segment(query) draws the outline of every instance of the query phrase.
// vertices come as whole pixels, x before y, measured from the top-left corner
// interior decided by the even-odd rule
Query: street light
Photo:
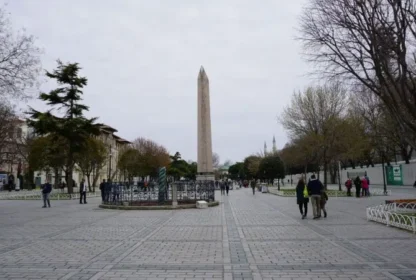
[[[112,146],[110,145],[109,160],[109,169],[108,180],[112,179],[111,178],[111,169],[112,153]]]

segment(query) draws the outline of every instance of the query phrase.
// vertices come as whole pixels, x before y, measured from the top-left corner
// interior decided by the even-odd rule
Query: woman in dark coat
[[[356,197],[358,198],[360,197],[361,187],[361,180],[359,176],[358,175],[354,181],[354,183],[356,190]]]
[[[309,200],[308,193],[305,183],[303,179],[300,179],[298,183],[296,188],[297,204],[299,205],[299,209],[302,216],[302,219],[305,219],[307,215],[308,205]]]

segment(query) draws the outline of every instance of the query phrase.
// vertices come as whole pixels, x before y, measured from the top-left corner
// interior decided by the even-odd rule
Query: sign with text
[[[386,166],[386,174],[387,184],[390,185],[403,185],[402,166],[400,165],[394,165],[390,166]]]

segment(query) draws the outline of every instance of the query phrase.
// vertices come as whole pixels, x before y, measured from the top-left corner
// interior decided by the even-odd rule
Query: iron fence
[[[176,187],[177,200],[178,204],[185,204],[194,203],[199,200],[211,201],[215,201],[215,186],[213,181],[179,181],[177,182],[168,183],[166,188],[159,188],[158,184],[154,182],[149,183],[147,186],[140,184],[135,185],[122,182],[118,183],[114,183],[107,185],[103,193],[103,203],[113,205],[145,206],[158,205],[166,205],[171,204],[173,199],[172,194],[172,188]]]

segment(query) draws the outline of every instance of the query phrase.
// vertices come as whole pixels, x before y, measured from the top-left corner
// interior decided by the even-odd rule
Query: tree
[[[181,154],[178,152],[176,152],[175,155],[171,156],[170,155],[171,161],[167,169],[167,174],[173,178],[173,180],[179,180],[187,175],[189,171],[189,165],[186,161],[181,159]]]
[[[88,106],[78,103],[82,100],[81,96],[83,93],[82,89],[87,85],[87,78],[78,76],[80,68],[78,63],[72,63],[64,64],[58,60],[58,68],[52,72],[46,72],[47,77],[54,79],[61,86],[47,94],[42,92],[38,98],[45,102],[53,108],[46,112],[40,112],[30,107],[28,124],[33,128],[38,135],[49,135],[55,139],[61,138],[65,142],[68,147],[66,158],[66,168],[68,192],[73,194],[73,182],[72,175],[75,162],[75,154],[80,152],[85,148],[88,138],[92,135],[98,135],[100,131],[98,127],[95,123],[96,118],[87,119],[84,115],[84,111],[88,111]],[[52,110],[57,106],[64,111],[64,117],[57,117],[52,114]]]
[[[259,168],[258,173],[261,178],[273,183],[274,179],[283,179],[285,176],[285,169],[284,165],[282,161],[277,153],[272,153],[261,159],[259,166]]]
[[[128,177],[129,181],[133,181],[133,177],[136,177],[140,175],[140,166],[139,162],[141,156],[138,150],[133,148],[127,148],[120,154],[117,165],[120,171],[125,174],[126,177]]]
[[[413,136],[416,132],[416,80],[414,48],[414,42],[416,38],[416,26],[414,22],[416,15],[416,6],[413,0],[394,1],[390,0],[310,0],[302,15],[300,23],[301,40],[308,59],[319,67],[320,73],[326,77],[340,79],[350,82],[354,85],[363,86],[382,100],[389,113],[393,118],[401,133],[412,147],[416,149],[416,140]]]
[[[118,167],[120,171],[126,173],[131,180],[134,177],[144,177],[148,176],[152,177],[156,177],[158,173],[158,169],[161,167],[168,167],[172,159],[179,160],[181,155],[178,153],[171,157],[169,155],[166,148],[149,139],[143,138],[137,138],[133,143],[132,147],[127,149],[119,156]]]
[[[258,178],[259,164],[260,166],[261,157],[256,156],[252,155],[245,158],[244,163],[244,173],[247,177],[249,179],[256,179]]]
[[[229,172],[230,179],[235,180],[241,180],[245,179],[244,167],[244,163],[242,162],[237,162],[229,167],[228,174]]]
[[[171,160],[172,159],[167,169],[167,174],[173,178],[173,180],[180,180],[181,178],[185,178],[189,180],[194,180],[196,179],[197,169],[197,163],[192,161],[188,162],[184,160],[182,160],[179,152],[176,152],[174,156],[170,156]]]
[[[147,176],[156,177],[158,173],[158,169],[161,167],[168,167],[170,162],[170,158],[169,154],[167,150],[164,146],[160,145],[152,140],[140,137],[133,141],[133,147],[138,151],[139,157],[139,162],[138,160],[139,168],[139,176],[143,177]]]
[[[360,101],[356,100],[352,100],[351,105],[351,114],[358,116],[362,119],[364,128],[367,136],[368,136],[369,146],[376,152],[372,154],[371,163],[376,160],[380,162],[383,161],[389,162],[396,154],[396,147],[398,147],[402,153],[405,160],[408,164],[413,150],[407,140],[409,138],[402,135],[400,129],[391,116],[382,102],[378,97],[365,89],[361,93],[362,97]]]
[[[28,87],[33,86],[40,71],[40,49],[35,46],[35,37],[26,34],[22,31],[13,34],[13,29],[4,6],[0,8],[0,99],[17,98],[24,98],[28,96],[24,90]]]
[[[212,160],[213,168],[218,168],[220,163],[220,158],[218,154],[214,152],[212,156]]]
[[[296,138],[292,139],[290,143],[285,146],[280,153],[282,159],[286,166],[288,173],[293,174],[299,174],[304,173],[306,177],[306,173],[319,171],[319,161],[318,156],[319,152],[319,139],[314,133],[308,133],[310,134],[303,135]]]
[[[340,139],[339,136],[342,135],[342,130],[340,130],[338,124],[342,118],[346,115],[347,103],[347,92],[338,82],[325,85],[306,88],[306,92],[294,94],[290,106],[285,108],[280,119],[283,126],[289,133],[291,138],[303,141],[308,140],[302,146],[309,151],[304,154],[309,158],[314,155],[318,163],[322,163],[324,170],[324,184],[326,187],[327,181],[327,173],[328,165],[334,160],[333,155],[337,153],[334,148],[336,146],[335,142]],[[306,166],[309,163],[305,160]]]
[[[68,148],[67,143],[63,138],[55,137],[51,135],[36,137],[32,142],[28,149],[28,157],[29,169],[33,171],[45,171],[47,174],[53,171],[55,175],[55,179],[54,186],[57,187],[59,182],[60,176],[60,172],[64,167],[66,163],[65,157],[67,153]]]
[[[90,193],[91,191],[95,192],[96,181],[98,180],[99,171],[104,167],[107,161],[108,151],[106,145],[100,140],[93,137],[88,138],[83,150],[75,155],[75,161],[84,176],[86,176],[89,189]],[[91,176],[95,171],[92,184],[91,183]]]

